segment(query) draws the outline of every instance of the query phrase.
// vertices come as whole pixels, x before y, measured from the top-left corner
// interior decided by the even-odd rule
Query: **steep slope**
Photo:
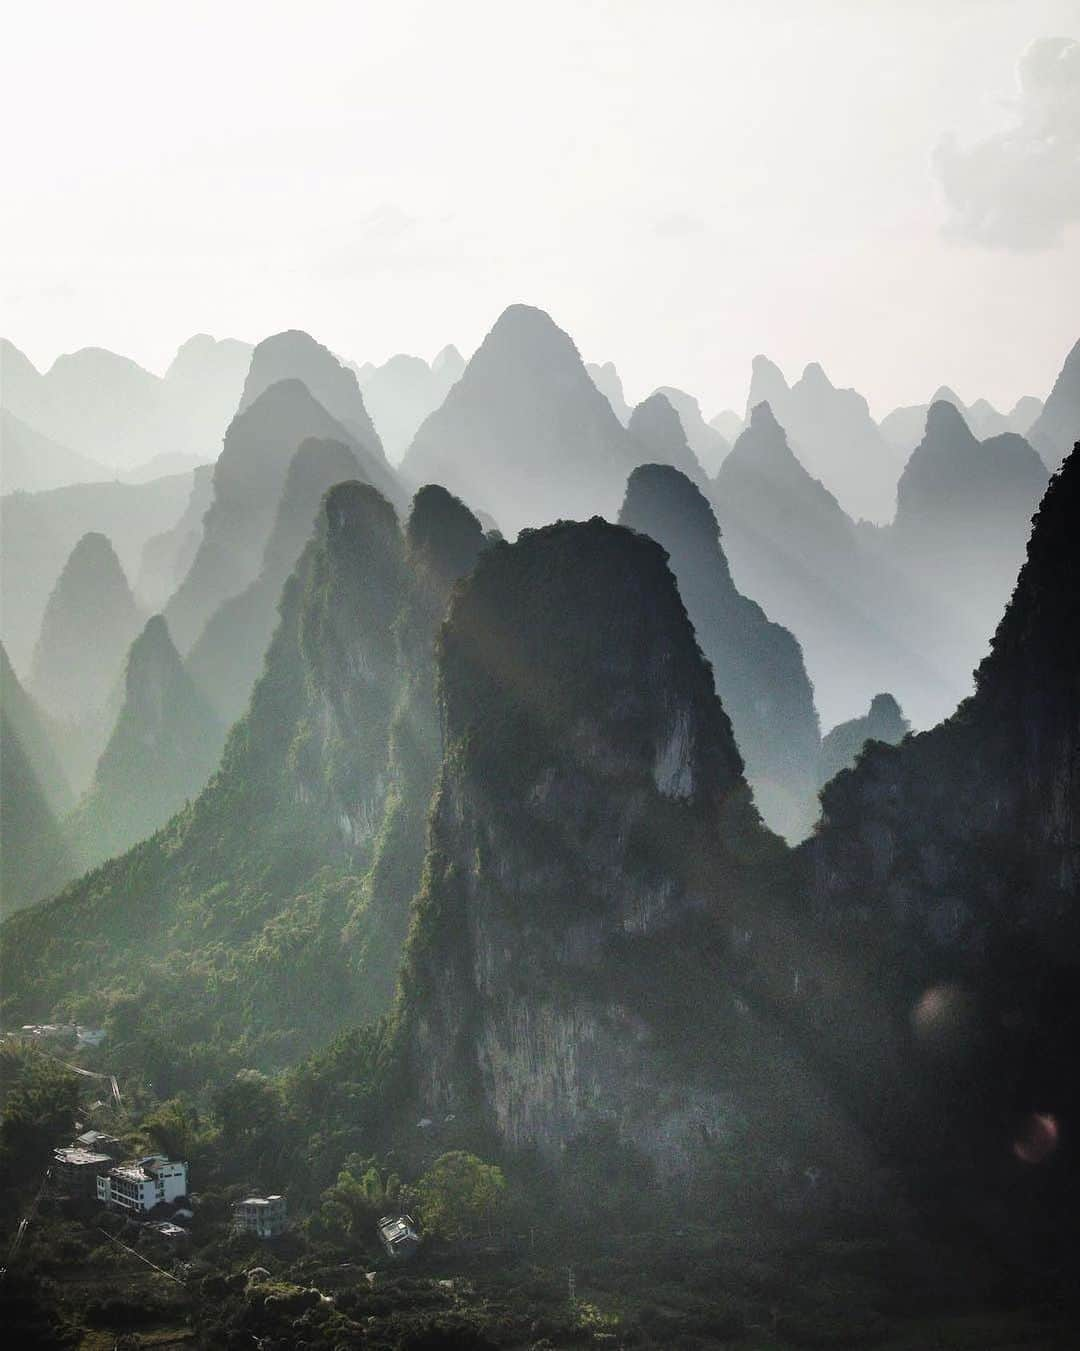
[[[941,386],[928,404],[903,406],[893,410],[880,423],[881,432],[888,442],[906,454],[910,454],[924,435],[927,416],[933,403],[950,402],[961,414],[974,435],[981,440],[1011,432],[1025,435],[1042,409],[1041,401],[1030,396],[1022,397],[1008,414],[1001,413],[985,399],[979,399],[967,407],[949,387]]]
[[[800,1131],[821,1136],[830,1155],[842,1148],[852,1168],[857,1152],[797,1059],[727,981],[732,931],[741,932],[758,905],[747,875],[766,866],[776,842],[755,820],[731,733],[659,546],[642,536],[596,521],[552,526],[489,549],[454,599],[439,641],[440,711],[447,746],[432,816],[430,852],[412,926],[397,1024],[418,1111],[439,1120],[449,1112],[512,1149],[533,1149],[550,1162],[562,1158],[564,1147],[602,1134],[607,1158],[632,1150],[642,1180],[655,1170],[672,1189],[696,1181],[703,1195],[718,1150],[739,1122],[773,1137],[780,1117],[792,1158],[800,1158]]]
[[[48,895],[71,872],[65,839],[21,739],[5,706],[0,711],[0,916],[5,916]]]
[[[75,452],[36,431],[6,409],[0,408],[0,493],[42,491],[70,484],[107,480],[113,477],[113,472],[101,464]]]
[[[632,411],[626,400],[621,379],[616,368],[612,362],[600,363],[586,363],[586,370],[596,387],[607,399],[620,423],[627,425]]]
[[[790,630],[800,643],[820,714],[827,723],[845,719],[884,685],[886,672],[909,671],[920,662],[895,641],[891,633],[898,607],[891,580],[881,574],[884,566],[866,552],[853,523],[830,492],[801,466],[768,405],[760,403],[714,480],[712,495],[735,585],[742,594],[755,598],[772,620]]]
[[[410,914],[408,904],[420,888],[427,843],[429,810],[442,757],[442,734],[436,702],[435,638],[445,617],[453,584],[472,571],[486,543],[481,525],[465,505],[440,486],[428,485],[417,492],[406,526],[406,555],[411,577],[409,595],[397,626],[405,681],[391,728],[386,814],[376,842],[372,866],[364,887],[363,923],[353,926],[372,995],[381,1007],[389,1006],[395,989]]]
[[[192,474],[184,474],[138,485],[113,482],[78,485],[32,494],[17,494],[0,498],[0,618],[3,639],[15,668],[26,676],[48,598],[65,562],[80,537],[93,530],[108,536],[128,576],[136,576],[142,547],[151,536],[170,529],[180,519],[192,490]]]
[[[91,531],[76,544],[48,600],[33,658],[30,687],[35,698],[62,730],[56,743],[67,779],[78,794],[86,787],[118,711],[119,686],[127,650],[144,621],[113,548],[105,536]]]
[[[1027,437],[1051,470],[1056,468],[1070,449],[1080,431],[1080,340],[1070,351],[1043,408],[1028,430]]]
[[[150,537],[143,545],[136,574],[135,593],[141,604],[153,611],[161,609],[184,579],[195,557],[202,535],[204,517],[212,502],[214,469],[212,465],[201,465],[192,471],[190,493],[182,515],[170,528]]]
[[[453,357],[446,356],[442,367],[437,371],[421,358],[400,354],[368,373],[363,383],[363,399],[388,457],[394,463],[399,463],[424,419],[441,404],[455,380],[449,378],[457,367]]]
[[[896,617],[910,647],[920,644],[965,696],[971,690],[965,676],[980,660],[1014,585],[1029,534],[1031,517],[1046,486],[1047,472],[1038,455],[1024,439],[1011,432],[979,442],[951,402],[937,402],[929,410],[924,437],[911,456],[898,485],[896,522],[878,540],[893,569],[918,599],[918,607]],[[933,705],[923,698],[913,702],[904,686],[895,685],[909,711],[916,710],[920,725],[927,726],[953,711],[957,697]]]
[[[661,387],[654,392],[666,398],[678,415],[684,430],[688,444],[707,475],[714,476],[723,460],[730,451],[731,444],[716,428],[705,422],[697,400],[691,395],[674,387]]]
[[[798,642],[789,631],[769,621],[759,605],[737,592],[724,554],[716,519],[709,502],[677,468],[646,464],[631,474],[618,523],[650,536],[665,548],[701,650],[711,664],[716,691],[730,720],[757,805],[769,827],[793,841],[806,836],[817,816],[818,719]]]
[[[368,413],[354,372],[344,365],[326,348],[302,331],[293,330],[274,335],[260,342],[254,349],[237,412],[244,413],[273,385],[283,381],[301,381],[314,399],[350,434],[347,439],[379,461],[383,461],[383,448]],[[386,482],[372,482],[385,496],[393,476],[388,476]]]
[[[917,1108],[941,1127],[933,1148],[942,1156],[942,1175],[979,1182],[980,1201],[996,1187],[1003,1206],[1016,1187],[1007,1170],[1018,1166],[1010,1145],[1025,1113],[1036,1111],[1072,1120],[1080,1101],[1075,1069],[1075,1039],[1080,1020],[1075,974],[1080,958],[1080,659],[1080,596],[1076,524],[1080,510],[1080,452],[1077,446],[1049,486],[1039,510],[1016,589],[976,677],[976,692],[944,724],[893,747],[872,744],[854,769],[838,776],[824,791],[820,832],[803,849],[808,900],[852,966],[894,1020],[892,1040],[920,1068],[918,1093],[897,1114],[900,1129]],[[819,1019],[834,1029],[852,1025],[853,1010],[838,1003],[830,1012],[828,987],[822,987]],[[869,1095],[876,1062],[871,1058],[854,1080]]]
[[[871,417],[866,400],[854,390],[834,388],[819,363],[808,364],[799,380],[790,389],[780,369],[762,355],[754,358],[747,416],[760,402],[766,402],[791,439],[791,445],[812,476],[823,482],[853,518],[885,523],[892,518],[895,502],[895,487],[902,459],[882,435]]]
[[[167,449],[173,453],[198,454],[203,460],[215,456],[239,404],[253,351],[251,344],[232,339],[216,340],[208,334],[198,334],[181,344],[163,379],[163,395],[169,425]]]
[[[217,766],[224,732],[208,702],[196,688],[173,645],[163,617],[153,616],[130,648],[124,676],[124,702],[114,728],[97,765],[92,784],[66,825],[80,872],[121,853],[165,824],[187,801],[197,795]]]
[[[508,533],[560,517],[601,513],[615,514],[624,479],[636,461],[633,445],[608,403],[589,377],[572,341],[543,311],[516,304],[502,314],[439,409],[423,422],[402,463],[402,473],[416,483],[439,482],[476,508],[490,513]]]
[[[396,637],[398,620],[410,597],[403,538],[393,509],[369,484],[337,484],[324,498],[316,533],[282,592],[279,623],[246,714],[230,733],[219,769],[198,797],[155,835],[68,887],[63,894],[6,927],[0,947],[5,1016],[66,1015],[72,1010],[128,1028],[122,1054],[155,1056],[154,1047],[186,1048],[153,1061],[153,1080],[199,1084],[226,1065],[281,1065],[345,1027],[384,1011],[385,972],[370,982],[364,967],[366,879],[377,850],[392,780],[391,727],[406,681]],[[410,895],[394,899],[406,912]]]
[[[269,340],[255,349],[241,410],[231,423],[214,470],[212,503],[204,519],[203,535],[190,569],[164,612],[179,651],[189,651],[206,621],[224,601],[238,594],[256,578],[274,522],[289,465],[298,447],[309,438],[332,440],[349,446],[357,456],[361,474],[382,491],[393,487],[392,501],[400,502],[400,492],[380,452],[367,450],[345,426],[334,418],[298,378],[287,378],[251,394],[267,373],[267,364],[275,368],[294,355],[292,346]],[[345,395],[336,390],[336,402],[346,407],[354,424],[364,408],[353,375],[335,362],[333,369],[352,382],[353,401],[344,382]]]
[[[628,425],[629,434],[637,444],[639,462],[651,462],[672,466],[697,484],[704,486],[707,481],[701,464],[690,447],[680,418],[664,393],[656,392],[633,409]]]
[[[127,651],[142,621],[122,567],[107,537],[93,532],[84,535],[71,553],[50,596],[33,658],[32,692],[53,717],[77,721],[99,714],[107,702]]]
[[[892,745],[898,744],[911,728],[894,697],[888,693],[879,693],[872,699],[867,715],[836,725],[822,738],[819,779],[822,785],[831,781],[838,773],[853,766],[861,753],[866,742],[877,741]]]
[[[257,579],[236,596],[229,598],[211,615],[190,653],[187,668],[210,700],[225,725],[230,725],[245,710],[276,624],[278,600],[285,581],[292,572],[312,532],[319,505],[327,490],[338,483],[355,479],[360,471],[355,454],[340,441],[308,439],[299,447],[289,466],[279,506]]]
[[[75,801],[54,742],[56,729],[49,724],[46,716],[22,686],[11,664],[4,646],[0,642],[0,706],[45,798],[51,812],[59,817],[67,812]]]

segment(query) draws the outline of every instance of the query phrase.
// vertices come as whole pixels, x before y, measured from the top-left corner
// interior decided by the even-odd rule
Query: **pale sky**
[[[519,300],[546,308],[591,361],[615,360],[632,400],[665,383],[695,392],[707,415],[745,400],[751,356],[763,350],[792,377],[818,359],[836,384],[859,387],[879,416],[897,403],[924,401],[941,382],[1007,407],[1022,393],[1044,394],[1080,328],[1080,47],[1038,48],[1021,91],[1017,63],[1039,38],[1080,39],[1080,0],[533,0],[333,0],[36,2],[11,7],[4,22],[4,192],[0,201],[0,328],[40,366],[83,345],[109,346],[160,372],[181,341],[197,331],[252,340],[295,326],[360,362],[407,351],[430,357],[448,341],[470,354],[505,305]]]

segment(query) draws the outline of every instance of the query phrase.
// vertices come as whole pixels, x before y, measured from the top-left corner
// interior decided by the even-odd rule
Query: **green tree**
[[[500,1168],[464,1151],[453,1151],[441,1156],[421,1178],[415,1190],[417,1212],[426,1230],[446,1238],[457,1238],[473,1232],[479,1225],[492,1223],[504,1204],[506,1183]]]

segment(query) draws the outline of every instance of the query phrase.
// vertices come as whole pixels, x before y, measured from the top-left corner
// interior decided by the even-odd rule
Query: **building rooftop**
[[[79,1147],[62,1147],[54,1150],[54,1158],[59,1162],[75,1165],[86,1166],[97,1164],[109,1166],[113,1163],[110,1156]]]

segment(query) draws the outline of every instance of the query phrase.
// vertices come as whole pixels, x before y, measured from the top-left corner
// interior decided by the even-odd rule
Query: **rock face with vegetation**
[[[742,774],[741,760],[660,546],[641,535],[595,520],[529,532],[515,544],[492,545],[454,598],[438,644],[440,707],[446,749],[432,814],[430,850],[411,930],[398,1012],[399,1033],[422,1115],[469,1120],[511,1149],[535,1149],[548,1160],[601,1137],[638,1158],[642,1180],[655,1171],[674,1188],[711,1169],[747,1118],[758,1119],[745,1078],[749,1065],[762,1065],[755,1104],[787,1118],[783,1094],[798,1091],[805,1121],[821,1124],[822,1096],[766,1021],[737,999],[732,942],[768,907],[761,884],[783,847],[760,825]]]
[[[822,738],[819,777],[821,785],[826,784],[841,771],[854,765],[867,741],[876,741],[891,745],[898,744],[910,729],[899,705],[892,695],[886,692],[873,696],[867,715],[836,725]]]
[[[71,805],[71,790],[44,716],[20,684],[0,643],[0,911],[7,914],[50,893],[69,873],[69,856],[57,819]]]
[[[223,731],[211,707],[189,676],[172,642],[163,617],[152,617],[129,651],[124,679],[124,700],[116,725],[97,765],[93,782],[67,826],[80,871],[120,854],[161,827],[204,787],[219,760]]]
[[[739,593],[733,583],[713,510],[705,496],[675,467],[651,464],[639,467],[630,476],[619,522],[654,539],[665,548],[701,650],[712,666],[716,691],[730,719],[756,802],[767,824],[791,841],[805,837],[817,816],[818,719],[799,644],[789,631],[771,622],[758,604]]]
[[[226,600],[209,618],[187,662],[194,678],[208,696],[225,726],[230,724],[244,712],[276,624],[278,601],[283,587],[311,535],[318,508],[325,492],[338,483],[356,479],[360,469],[354,452],[340,441],[308,439],[300,446],[289,465],[272,532],[266,546],[258,577],[239,594]]]
[[[2,988],[8,1015],[82,1017],[140,1034],[147,1056],[166,1043],[188,1048],[153,1071],[189,1085],[229,1067],[283,1064],[347,1026],[385,1011],[396,976],[401,941],[423,854],[422,835],[438,739],[434,714],[422,706],[431,678],[422,669],[421,632],[431,633],[440,602],[480,532],[458,503],[448,509],[457,524],[407,545],[393,509],[370,485],[354,482],[335,485],[324,497],[314,535],[282,591],[278,624],[247,712],[229,733],[220,767],[200,794],[151,837],[95,870],[4,932]],[[441,580],[433,596],[423,589],[420,558],[430,555]],[[409,760],[414,732],[423,746],[418,765]],[[150,704],[160,690],[150,681]]]
[[[439,482],[478,510],[486,511],[509,533],[561,517],[615,513],[624,480],[639,456],[608,402],[590,378],[572,341],[542,310],[515,304],[503,313],[441,405],[421,425],[402,463],[402,473],[416,483]]]
[[[837,776],[824,791],[820,831],[803,849],[811,907],[895,1021],[890,1038],[903,1045],[905,1020],[913,1016],[915,1031],[956,1038],[961,1047],[947,1083],[923,1066],[921,1100],[937,1095],[938,1111],[954,1110],[951,1153],[993,1139],[1010,1158],[1008,1132],[1022,1111],[1071,1113],[1076,1107],[1073,1036],[1079,1015],[1074,972],[1080,953],[1077,919],[1080,864],[1080,600],[1076,523],[1080,515],[1080,451],[1076,449],[1050,484],[1037,515],[1016,590],[976,676],[976,692],[944,723],[897,746],[871,745],[854,768]],[[850,1008],[838,1012],[837,1028],[856,1023]]]

